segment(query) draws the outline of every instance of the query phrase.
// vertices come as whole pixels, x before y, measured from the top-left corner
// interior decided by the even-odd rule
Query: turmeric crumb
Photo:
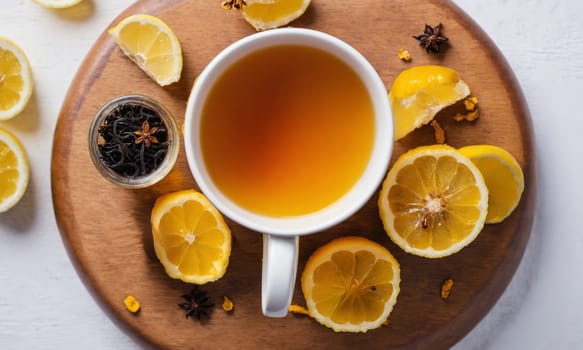
[[[451,290],[454,284],[454,282],[451,278],[446,280],[445,280],[442,285],[441,292],[441,298],[444,300],[446,300],[449,296],[451,292]]]
[[[311,316],[309,311],[305,308],[301,306],[293,304],[289,306],[288,311],[292,313],[297,314],[309,316]]]
[[[124,299],[124,303],[128,311],[132,312],[133,313],[137,313],[140,309],[140,304],[139,302],[134,296],[130,295]]]
[[[408,50],[400,48],[398,51],[398,57],[402,60],[406,62],[410,62],[412,58]]]
[[[222,305],[222,307],[224,311],[229,312],[233,310],[234,308],[234,303],[226,296],[224,296],[224,301]]]
[[[444,144],[445,142],[445,133],[443,129],[436,120],[432,120],[431,125],[434,129],[435,142],[438,144]]]
[[[478,101],[477,97],[471,96],[464,100],[464,105],[467,111],[474,111],[476,108]]]
[[[477,109],[473,111],[466,114],[465,119],[468,121],[473,121],[479,117],[479,110]]]
[[[453,119],[458,122],[463,121],[461,120],[471,121],[469,122],[476,120],[479,116],[479,111],[478,109],[474,109],[476,110],[470,112],[466,114],[457,113],[457,114],[453,116]]]

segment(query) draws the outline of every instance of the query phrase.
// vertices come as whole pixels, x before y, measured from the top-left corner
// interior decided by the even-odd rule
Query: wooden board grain
[[[101,178],[90,161],[87,142],[89,124],[99,107],[113,97],[133,93],[142,93],[158,99],[167,106],[181,125],[191,86],[196,76],[222,48],[255,31],[236,13],[222,10],[218,1],[200,0],[149,1],[143,0],[130,7],[112,23],[132,13],[149,13],[160,17],[174,29],[183,47],[184,69],[181,81],[166,88],[160,88],[123,55],[106,32],[99,38],[79,70],[62,107],[55,133],[52,163],[52,188],[56,220],[72,260],[85,284],[109,315],[135,338],[154,347],[179,349],[334,348],[448,348],[474,327],[501,295],[518,266],[530,234],[535,200],[535,160],[533,135],[527,108],[517,83],[502,55],[477,25],[450,2],[437,0],[410,1],[402,0],[314,0],[308,10],[293,26],[322,30],[343,39],[363,53],[374,66],[388,87],[401,70],[419,64],[443,64],[457,69],[479,99],[481,116],[475,123],[454,123],[451,118],[452,109],[438,116],[451,146],[487,143],[502,146],[515,156],[525,171],[526,188],[520,205],[510,218],[500,224],[488,225],[472,244],[453,256],[433,261],[404,253],[388,239],[378,218],[375,195],[361,210],[345,222],[319,234],[302,237],[300,244],[300,272],[311,253],[318,247],[336,237],[351,235],[365,236],[386,246],[401,264],[401,292],[388,325],[364,334],[337,334],[306,317],[290,315],[283,319],[269,319],[262,316],[260,306],[261,236],[229,221],[233,234],[233,247],[229,270],[220,281],[205,285],[217,306],[209,320],[201,324],[186,318],[176,305],[191,286],[167,277],[153,251],[149,220],[150,211],[156,198],[163,193],[196,187],[182,150],[175,168],[165,180],[151,188],[139,190],[120,189]],[[450,38],[450,44],[442,54],[428,55],[411,36],[422,32],[425,23],[434,25],[444,23],[444,34]],[[415,146],[433,143],[433,130],[425,126],[396,143],[393,158]],[[124,309],[123,300],[127,295],[137,296],[143,308],[137,316]],[[456,281],[450,297],[445,301],[440,298],[440,287],[447,277]],[[220,307],[224,294],[235,302],[235,311],[228,315]],[[413,61],[407,64],[397,58],[398,48],[406,48],[413,54]],[[292,302],[304,305],[298,282]]]

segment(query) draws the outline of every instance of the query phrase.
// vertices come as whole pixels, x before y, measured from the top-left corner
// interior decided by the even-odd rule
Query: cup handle
[[[286,316],[290,305],[294,289],[298,262],[299,240],[299,236],[287,237],[283,237],[266,234],[263,234],[263,241],[262,283],[262,311],[264,315],[268,317],[281,318]]]

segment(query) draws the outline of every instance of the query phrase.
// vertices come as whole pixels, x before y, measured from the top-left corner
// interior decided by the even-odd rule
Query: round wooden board
[[[260,305],[261,236],[229,221],[233,234],[233,247],[229,270],[221,280],[204,286],[217,306],[208,321],[201,323],[187,319],[177,305],[192,286],[169,278],[155,257],[151,239],[149,215],[155,199],[161,194],[197,186],[187,167],[183,149],[172,173],[156,186],[141,190],[127,190],[116,187],[100,177],[90,161],[87,144],[89,123],[100,106],[113,97],[131,93],[144,93],[162,101],[182,125],[186,102],[194,78],[222,48],[255,31],[235,12],[222,11],[218,1],[201,0],[145,1],[135,3],[112,23],[130,14],[149,13],[160,17],[173,28],[183,46],[184,68],[181,82],[165,88],[159,87],[122,54],[108,34],[104,33],[95,44],[77,74],[62,108],[55,133],[52,163],[52,188],[56,219],[73,262],[88,288],[116,322],[139,340],[158,348],[203,349],[310,348],[314,349],[347,348],[446,348],[454,344],[475,326],[501,295],[519,264],[531,230],[535,199],[535,160],[531,122],[523,97],[511,71],[500,53],[477,25],[450,2],[437,0],[410,1],[406,0],[314,0],[306,13],[292,25],[325,31],[344,40],[362,52],[377,70],[388,88],[400,70],[420,64],[443,64],[457,69],[479,99],[481,117],[474,123],[452,121],[452,108],[437,117],[446,132],[448,144],[458,147],[470,144],[488,143],[504,147],[516,157],[525,171],[526,187],[520,205],[510,218],[498,225],[488,225],[472,244],[453,256],[432,260],[406,254],[388,239],[378,218],[375,195],[362,210],[345,222],[320,234],[303,237],[300,244],[300,272],[311,253],[318,247],[336,237],[351,235],[365,236],[387,247],[401,264],[401,294],[387,325],[364,334],[338,334],[303,316],[289,315],[281,320],[262,317]],[[422,32],[425,23],[434,25],[444,23],[444,34],[450,38],[450,45],[440,54],[428,55],[411,36]],[[412,147],[434,143],[432,127],[423,127],[395,144],[394,158]],[[130,314],[122,302],[127,295],[135,295],[143,306],[138,315]],[[441,283],[449,277],[456,282],[447,301],[440,298]],[[224,294],[235,302],[235,311],[229,315],[220,308]],[[405,64],[396,57],[398,48],[406,48],[412,53],[413,61]],[[305,305],[297,282],[293,303]]]

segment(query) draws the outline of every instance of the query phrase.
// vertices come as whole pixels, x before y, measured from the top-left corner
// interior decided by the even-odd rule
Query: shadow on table
[[[20,233],[28,232],[34,221],[34,218],[36,214],[36,203],[35,199],[37,193],[33,177],[31,177],[25,194],[19,202],[13,207],[4,213],[0,213],[0,229],[7,227],[11,230]]]

